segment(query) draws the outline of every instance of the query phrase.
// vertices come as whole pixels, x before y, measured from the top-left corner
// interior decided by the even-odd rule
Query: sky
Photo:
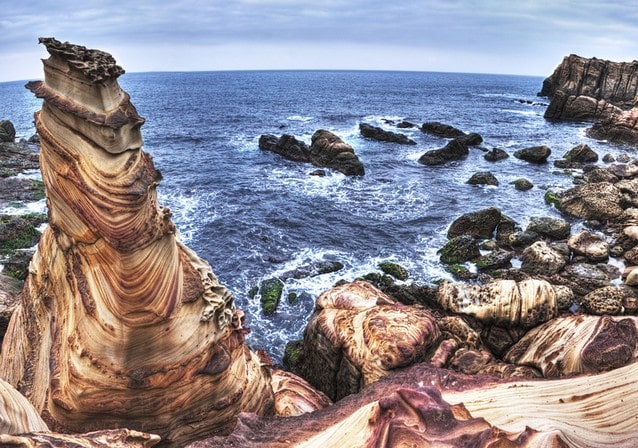
[[[638,3],[634,0],[363,0],[109,0],[0,0],[0,82],[43,78],[40,59],[49,57],[43,45],[38,45],[38,37],[48,37],[110,52],[127,72],[217,70],[308,69],[404,70],[512,74],[548,76],[567,54],[619,61],[638,60]]]

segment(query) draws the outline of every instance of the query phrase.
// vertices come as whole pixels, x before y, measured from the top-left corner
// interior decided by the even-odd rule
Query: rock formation
[[[42,236],[31,264],[19,307],[13,315],[3,344],[0,375],[24,394],[53,431],[81,433],[106,428],[123,427],[161,435],[164,443],[181,445],[207,434],[231,432],[237,415],[243,411],[272,415],[276,407],[270,371],[244,343],[243,313],[235,308],[233,298],[227,289],[219,284],[209,265],[181,242],[168,210],[158,205],[156,188],[162,176],[142,149],[140,127],[144,122],[116,81],[123,71],[109,54],[47,38],[42,40],[51,56],[44,61],[45,81],[28,83],[28,88],[45,101],[34,117],[41,140],[40,164],[47,195],[49,225]]]
[[[403,134],[385,130],[379,127],[373,126],[369,124],[365,123],[360,123],[359,128],[361,134],[365,137],[370,138],[376,140],[394,143],[410,145],[416,145],[416,142]]]
[[[635,108],[638,104],[638,61],[618,63],[594,58],[589,59],[569,54],[545,81],[539,95],[549,97],[551,101],[545,113],[545,118],[582,121],[598,121],[590,131],[590,135],[597,138],[634,145],[638,144],[638,112]]]
[[[309,163],[319,167],[331,168],[344,174],[357,176],[365,174],[364,167],[356,155],[352,147],[330,131],[324,130],[318,130],[313,134],[310,147],[304,142],[297,139],[293,136],[285,134],[278,138],[270,134],[260,136],[259,145],[261,149],[274,152],[290,160]]]

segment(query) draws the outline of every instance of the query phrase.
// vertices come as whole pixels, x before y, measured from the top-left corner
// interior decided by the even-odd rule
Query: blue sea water
[[[317,295],[341,279],[350,280],[376,270],[379,261],[396,261],[410,270],[410,281],[425,283],[450,276],[438,261],[437,251],[444,245],[449,224],[463,213],[495,205],[525,228],[531,216],[559,216],[542,198],[547,190],[564,190],[572,185],[572,177],[551,164],[578,143],[588,143],[599,155],[629,152],[630,148],[592,140],[585,135],[586,123],[556,123],[543,119],[547,99],[535,96],[542,86],[541,77],[419,72],[332,71],[240,71],[236,72],[140,73],[122,75],[120,82],[147,123],[142,128],[146,148],[165,177],[159,188],[161,203],[169,207],[183,240],[209,262],[220,281],[232,290],[238,307],[246,311],[252,348],[264,348],[276,359],[280,359],[286,341],[300,337]],[[260,134],[291,134],[308,142],[316,129],[328,129],[353,146],[367,172],[364,177],[351,178],[329,170],[325,177],[309,176],[314,167],[289,161],[258,148]],[[391,123],[403,120],[419,124],[429,121],[440,121],[484,137],[483,149],[498,147],[510,153],[528,146],[546,144],[553,150],[548,165],[532,165],[512,157],[496,163],[483,160],[483,150],[473,147],[465,160],[430,168],[417,163],[423,152],[445,146],[446,140],[411,129],[396,129]],[[285,281],[284,297],[276,314],[266,317],[260,311],[259,298],[250,299],[249,290],[264,280],[319,261],[340,261],[345,267],[336,273]],[[31,116],[41,103],[23,88],[23,82],[0,83],[0,117],[13,121],[20,137],[27,138],[35,132]],[[414,147],[368,140],[359,135],[358,126],[361,121],[406,134],[418,143]],[[465,183],[475,171],[493,171],[500,183],[498,187],[473,186]],[[532,181],[534,188],[526,192],[516,191],[510,182],[522,176]],[[294,291],[301,299],[290,305],[285,298]]]

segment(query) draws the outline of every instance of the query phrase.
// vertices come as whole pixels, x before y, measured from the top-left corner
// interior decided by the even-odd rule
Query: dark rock
[[[487,171],[488,172],[478,172],[473,174],[467,183],[473,185],[487,185],[498,186],[499,184],[497,179],[491,172]]]
[[[476,238],[489,239],[493,236],[494,231],[501,221],[502,216],[499,209],[492,207],[478,211],[467,213],[458,218],[453,222],[448,230],[448,238],[452,238],[461,235],[469,235]]]
[[[334,261],[316,261],[284,273],[279,276],[280,279],[284,281],[291,278],[296,279],[300,279],[319,276],[320,275],[337,272],[345,267],[342,262]]]
[[[20,292],[22,291],[24,283],[11,276],[0,273],[0,342],[1,344],[14,311],[20,303]]]
[[[450,125],[437,122],[425,122],[420,128],[423,132],[437,136],[447,138],[452,138],[464,136],[465,134],[464,132]]]
[[[566,221],[562,219],[549,217],[532,217],[526,230],[540,234],[554,240],[559,240],[569,238],[571,231],[571,225]]]
[[[603,156],[602,161],[605,163],[612,163],[616,161],[615,157],[612,154],[608,153]]]
[[[634,146],[638,145],[638,107],[627,111],[615,110],[613,114],[610,114],[594,124],[586,133],[590,137],[602,140],[607,140],[611,142],[620,143]]]
[[[270,134],[265,135],[261,135],[259,141],[259,147],[264,150],[268,150],[276,153],[290,160],[300,162],[310,162],[310,151],[306,143],[297,139],[293,136],[285,134],[280,137],[279,138]]]
[[[6,259],[2,261],[4,268],[2,272],[6,275],[22,281],[26,280],[28,273],[28,268],[32,257],[35,251],[36,250],[30,248],[28,249],[22,249],[16,250]]]
[[[614,164],[608,167],[608,170],[613,174],[619,178],[632,178],[638,174],[638,165],[633,163],[626,163],[622,164]]]
[[[590,148],[587,144],[583,143],[576,146],[566,153],[563,158],[569,162],[586,163],[593,163],[598,161],[599,157],[597,153]]]
[[[501,149],[497,148],[494,148],[488,152],[483,156],[486,161],[494,162],[497,161],[507,159],[510,155],[505,151]]]
[[[522,149],[515,152],[514,156],[520,159],[528,162],[533,163],[539,164],[546,163],[548,158],[551,154],[550,148],[544,145],[535,146]]]
[[[322,177],[327,175],[325,174],[327,174],[325,170],[321,169],[316,169],[309,173],[309,175]]]
[[[412,128],[417,127],[417,125],[408,121],[401,121],[395,126],[398,128]]]
[[[0,120],[0,142],[7,142],[9,143],[14,142],[15,138],[16,132],[15,128],[12,122],[8,120]]]
[[[317,166],[331,168],[347,175],[359,176],[365,174],[363,165],[356,155],[352,146],[344,142],[337,136],[331,132],[326,130],[320,129],[315,132],[312,137],[312,143],[310,147],[310,161]]]
[[[585,263],[574,263],[567,265],[559,277],[550,279],[551,283],[564,284],[572,289],[577,296],[584,296],[594,290],[605,286],[609,286],[612,279],[619,277],[603,267],[605,265]]]
[[[469,235],[460,235],[452,238],[447,242],[439,252],[441,262],[447,264],[458,264],[478,258],[481,254],[475,238]]]
[[[474,261],[478,270],[484,271],[488,271],[505,268],[511,267],[511,260],[513,257],[513,253],[511,252],[499,249],[486,254],[481,256]]]
[[[380,141],[411,145],[416,145],[416,142],[408,138],[406,135],[385,130],[381,128],[370,125],[366,123],[360,123],[359,127],[361,134],[365,137]]]
[[[477,278],[477,274],[471,271],[465,266],[461,264],[451,264],[445,266],[446,271],[450,272],[454,277],[454,278],[458,280],[465,281],[473,280]]]
[[[511,247],[510,237],[516,232],[521,230],[515,221],[511,218],[503,214],[497,226],[495,240],[498,245],[502,247]]]
[[[30,144],[37,145],[41,144],[40,143],[40,138],[38,134],[37,133],[33,135],[26,141]]]
[[[584,174],[584,178],[587,183],[597,183],[602,182],[615,183],[619,181],[619,177],[612,173],[609,169],[599,167],[595,167]]]
[[[533,184],[527,179],[523,178],[519,178],[511,182],[514,186],[516,190],[523,191],[527,191],[533,188]]]
[[[33,170],[39,168],[39,155],[36,148],[30,147],[26,142],[8,143],[0,143],[0,177],[5,177],[14,176],[26,170]]]
[[[483,139],[481,135],[477,133],[470,133],[462,136],[456,137],[455,138],[455,139],[468,146],[476,146],[480,145],[483,141]]]
[[[439,149],[428,151],[421,156],[419,162],[425,165],[440,165],[453,160],[460,160],[466,157],[469,153],[468,147],[457,140],[452,140],[444,147]]]

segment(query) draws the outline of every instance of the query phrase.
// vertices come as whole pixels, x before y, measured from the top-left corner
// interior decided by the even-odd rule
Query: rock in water
[[[365,175],[364,167],[355,153],[353,147],[342,140],[330,131],[320,129],[315,132],[311,138],[310,155],[310,159],[313,164],[320,167],[325,167],[334,169],[346,175]]]
[[[42,110],[35,114],[36,127],[41,139],[41,168],[48,201],[49,225],[42,236],[30,267],[21,303],[13,315],[3,344],[0,375],[25,395],[54,431],[83,432],[122,426],[160,435],[165,443],[181,446],[205,434],[230,432],[240,411],[270,414],[275,407],[269,372],[244,343],[243,313],[236,309],[230,292],[218,282],[209,265],[181,242],[167,209],[158,206],[156,188],[162,176],[143,150],[140,128],[144,122],[116,80],[123,72],[110,54],[44,37],[41,41],[52,56],[44,61],[45,81],[31,82],[27,87],[44,100]]]

